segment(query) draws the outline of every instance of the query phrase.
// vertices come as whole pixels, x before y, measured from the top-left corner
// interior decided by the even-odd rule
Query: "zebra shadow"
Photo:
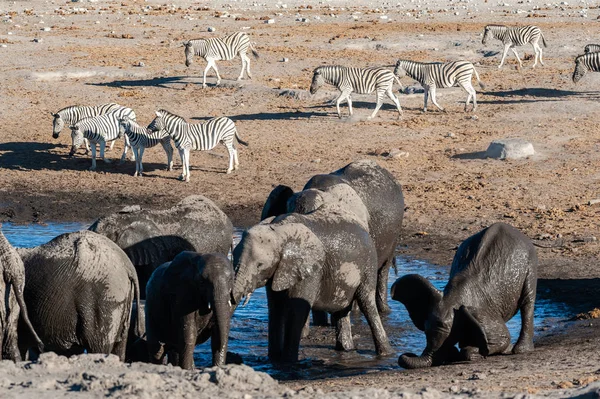
[[[0,144],[0,169],[21,170],[63,170],[67,164],[68,152],[69,146],[62,144],[31,142],[8,142]]]
[[[191,83],[195,83],[196,78],[192,78],[187,76],[172,76],[170,77],[158,77],[149,79],[127,80],[115,80],[110,82],[94,83],[85,83],[87,85],[122,88],[123,89],[141,87],[157,87],[178,90],[185,90],[184,86]],[[179,88],[175,85],[182,85]]]
[[[293,111],[279,112],[266,112],[251,114],[247,114],[229,115],[228,117],[234,121],[274,120],[290,120],[309,119],[317,117],[331,116],[327,113],[315,112],[306,112],[298,110]],[[214,116],[207,116],[205,117],[191,117],[190,120],[201,121],[206,121],[212,119]]]
[[[478,103],[496,104],[517,103],[525,103],[545,101],[572,100],[571,99],[576,98],[594,101],[600,100],[600,92],[598,91],[585,92],[546,88],[525,88],[521,89],[504,91],[483,91],[478,94],[482,95],[502,98],[506,98],[506,100],[478,100]]]

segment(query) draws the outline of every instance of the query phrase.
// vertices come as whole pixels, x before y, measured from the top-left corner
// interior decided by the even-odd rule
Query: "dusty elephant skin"
[[[246,231],[234,252],[234,265],[236,272],[233,295],[236,303],[259,287],[266,286],[269,312],[269,359],[274,362],[297,362],[301,333],[311,308],[332,313],[336,322],[336,348],[342,350],[354,349],[349,316],[353,300],[357,301],[371,328],[377,353],[382,355],[391,353],[391,348],[381,322],[375,300],[377,277],[377,257],[374,245],[366,230],[356,220],[356,215],[339,206],[325,202],[321,207],[307,215],[292,213],[268,219]]]
[[[378,260],[377,305],[379,312],[388,313],[390,309],[387,303],[387,285],[389,270],[394,260],[394,252],[399,240],[399,235],[401,231],[404,211],[404,200],[401,186],[390,172],[370,160],[354,161],[333,173],[313,176],[306,184],[303,190],[313,189],[332,192],[337,185],[346,184],[352,188],[359,200],[355,202],[348,201],[351,194],[344,192],[332,200],[339,201],[345,201],[349,208],[356,212],[357,202],[361,201],[367,212],[368,231],[376,247]],[[317,208],[321,204],[302,199],[302,192],[294,194],[291,188],[284,186],[278,186],[272,191],[263,208],[262,219],[292,211],[300,213],[308,213]]]
[[[405,305],[415,326],[426,333],[427,345],[420,357],[408,353],[400,356],[399,365],[406,368],[417,368],[433,366],[456,360],[468,360],[477,352],[484,356],[509,352],[511,343],[510,334],[505,324],[520,310],[522,327],[518,340],[511,353],[523,353],[533,350],[533,319],[537,280],[537,256],[534,246],[526,236],[512,226],[502,223],[496,223],[465,240],[458,249],[452,264],[449,281],[442,294],[430,282],[418,275],[406,275],[397,280],[391,288],[392,298],[401,302]],[[461,349],[460,355],[454,347],[457,343]]]
[[[193,353],[195,345],[203,343],[210,338],[213,356],[213,365],[220,366],[225,365],[231,316],[231,298],[234,274],[231,262],[222,254],[201,254],[185,251],[176,256],[174,260],[158,267],[152,275],[146,288],[146,325],[148,354],[151,361],[161,363],[167,354],[169,363],[187,369],[194,369]]]
[[[21,248],[17,250],[25,265],[25,281],[24,298],[30,313],[31,322],[45,345],[45,349],[65,356],[84,352],[114,354],[124,361],[129,329],[132,303],[140,300],[139,286],[134,267],[123,251],[106,237],[89,231],[62,234],[43,246],[32,248]],[[20,332],[19,346],[22,352],[32,347],[28,334]],[[137,320],[142,320],[138,310]],[[137,335],[141,335],[140,326]]]
[[[200,195],[193,195],[185,198],[172,208],[165,210],[127,210],[100,218],[91,225],[90,230],[106,236],[123,249],[136,268],[143,297],[145,293],[146,284],[153,271],[160,265],[171,260],[182,251],[193,251],[201,253],[219,253],[227,255],[232,246],[233,226],[228,217],[210,200]]]
[[[0,307],[0,359],[9,359],[15,361],[20,361],[23,357],[19,350],[18,343],[19,336],[18,331],[19,320],[22,319],[23,324],[33,340],[33,344],[39,351],[43,350],[43,344],[31,323],[23,293],[25,285],[25,270],[23,262],[16,250],[11,245],[0,229],[0,276],[2,277],[0,281],[0,298],[2,298],[2,303]]]

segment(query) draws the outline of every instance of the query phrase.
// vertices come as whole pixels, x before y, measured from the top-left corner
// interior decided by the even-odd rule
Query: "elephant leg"
[[[284,345],[284,332],[285,314],[284,310],[287,305],[287,299],[283,293],[279,292],[274,292],[267,287],[268,316],[269,314],[268,329],[268,356],[271,361],[274,362],[280,361],[283,355]]]
[[[380,355],[386,355],[393,352],[386,333],[384,329],[377,309],[375,296],[376,286],[366,286],[363,282],[357,289],[355,296],[356,300],[370,327],[373,337],[377,354]]]
[[[388,304],[387,286],[389,275],[389,271],[393,261],[392,259],[388,259],[382,266],[378,271],[377,279],[376,302],[378,311],[382,314],[387,314],[391,312],[391,309]]]
[[[311,319],[307,318],[306,322],[303,328],[301,338],[305,338],[309,336],[310,330],[310,320]]]
[[[525,282],[523,290],[525,294],[525,298],[522,299],[522,303],[520,308],[521,318],[521,329],[519,337],[513,349],[513,353],[523,353],[531,351],[534,349],[533,339],[534,331],[534,308],[537,283],[535,279],[528,276]]]
[[[194,363],[193,354],[196,343],[198,330],[196,320],[196,312],[191,312],[183,317],[181,320],[182,325],[181,326],[179,349],[179,365],[181,368],[190,370],[194,369]]]
[[[316,326],[329,326],[328,313],[324,311],[314,310],[312,310],[313,325]]]
[[[334,313],[331,318],[335,320],[336,334],[336,345],[335,349],[341,351],[347,351],[354,350],[355,347],[352,336],[350,318],[350,307],[342,311]]]
[[[180,355],[179,351],[175,350],[169,350],[167,353],[168,364],[174,366],[179,366],[180,362]]]
[[[284,327],[285,331],[284,346],[283,361],[288,362],[297,362],[298,360],[300,341],[301,341],[302,329],[306,322],[309,316],[311,306],[307,300],[300,298],[292,298],[288,300],[286,323]]]

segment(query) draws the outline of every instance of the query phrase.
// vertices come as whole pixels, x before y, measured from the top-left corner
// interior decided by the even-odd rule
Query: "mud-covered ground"
[[[357,159],[370,158],[391,171],[404,186],[406,209],[401,253],[448,265],[460,241],[497,220],[513,224],[537,241],[540,260],[540,288],[581,312],[594,308],[600,297],[597,235],[600,191],[599,120],[600,74],[588,73],[577,86],[571,80],[575,56],[582,53],[585,44],[597,41],[599,9],[595,1],[553,2],[534,0],[505,2],[432,0],[404,2],[350,1],[258,3],[249,1],[177,2],[122,0],[59,1],[31,0],[0,3],[0,125],[0,222],[88,221],[132,203],[155,208],[168,207],[190,194],[203,194],[218,203],[238,226],[250,226],[258,220],[262,203],[275,184],[287,184],[298,190],[311,175],[329,172]],[[81,152],[69,159],[70,131],[65,128],[59,139],[51,139],[51,113],[72,104],[95,104],[114,102],[134,108],[141,124],[149,123],[157,109],[166,108],[194,122],[221,115],[232,117],[249,147],[240,147],[240,170],[226,176],[227,157],[224,147],[191,154],[191,183],[178,182],[179,157],[174,172],[165,171],[165,155],[160,147],[145,151],[145,178],[133,178],[134,162],[99,164],[97,172],[89,172],[90,159]],[[597,377],[599,341],[594,322],[582,321],[574,327],[560,324],[550,337],[537,337],[538,350],[529,355],[491,358],[476,363],[425,370],[387,372],[309,382],[327,392],[361,386],[392,389],[433,387],[446,392],[478,388],[486,391],[541,392],[585,384]],[[459,88],[438,90],[438,100],[447,110],[422,113],[423,94],[400,95],[404,115],[399,121],[393,106],[387,102],[374,120],[366,120],[374,105],[374,95],[354,96],[355,116],[339,120],[331,103],[336,89],[327,86],[312,97],[307,92],[313,68],[322,64],[392,66],[398,58],[434,61],[466,59],[474,63],[486,87],[477,87],[479,108],[473,113],[462,112],[466,94]],[[215,77],[209,73],[207,90],[201,88],[202,59],[186,69],[181,41],[188,38],[222,36],[240,30],[247,32],[261,57],[252,61],[253,80],[236,82],[241,61],[219,61],[222,85],[214,88]],[[532,47],[518,48],[525,67],[520,69],[511,53],[503,70],[498,70],[501,42],[480,43],[483,26],[489,23],[534,24],[542,28],[548,46],[544,53],[545,66],[532,69]],[[537,154],[523,161],[484,160],[483,153],[493,139],[520,137],[533,143]],[[123,146],[119,141],[107,157],[116,161]],[[305,382],[285,382],[298,390]],[[401,79],[406,87],[414,83],[407,78]],[[484,378],[470,378],[479,372]]]

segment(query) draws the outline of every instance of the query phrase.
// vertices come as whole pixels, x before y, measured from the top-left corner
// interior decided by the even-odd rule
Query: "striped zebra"
[[[400,119],[402,112],[399,100],[393,93],[393,85],[395,80],[402,87],[400,82],[391,71],[381,67],[359,68],[339,66],[322,66],[316,68],[313,73],[312,82],[310,88],[310,93],[315,94],[321,86],[325,83],[333,85],[341,92],[336,101],[336,107],[339,119],[341,117],[340,104],[343,100],[347,101],[349,109],[349,114],[353,115],[351,95],[354,92],[361,94],[369,94],[376,91],[377,101],[375,109],[368,119],[374,118],[382,105],[385,94],[393,101],[397,108]]]
[[[471,97],[473,101],[473,112],[477,107],[476,96],[476,92],[471,83],[472,78],[474,74],[481,87],[483,87],[478,74],[472,63],[468,61],[457,61],[442,63],[438,62],[430,63],[424,63],[407,60],[398,60],[395,67],[394,74],[400,78],[406,75],[420,83],[424,89],[424,112],[426,112],[429,94],[433,103],[440,111],[445,110],[436,102],[436,89],[457,86],[462,87],[468,94],[465,106],[465,112],[467,110]]]
[[[585,46],[584,51],[586,54],[596,52],[600,52],[600,44],[589,44]]]
[[[97,106],[80,106],[76,105],[63,108],[56,113],[50,113],[53,117],[53,133],[52,138],[57,139],[65,124],[68,126],[76,123],[83,118],[92,117],[111,112],[123,106],[115,103],[107,103]],[[89,153],[89,144],[86,138],[85,142],[86,154]],[[110,149],[113,149],[114,142],[113,140]]]
[[[70,126],[72,142],[72,147],[69,155],[72,156],[82,143],[84,138],[88,139],[91,144],[92,156],[92,165],[90,170],[96,170],[96,144],[100,145],[100,156],[104,162],[111,163],[104,155],[106,143],[115,140],[121,136],[119,120],[127,115],[130,119],[135,119],[135,114],[133,110],[124,107],[114,112],[89,118],[85,118]],[[129,140],[125,139],[125,147],[120,162],[124,163],[129,144]]]
[[[509,49],[513,52],[518,61],[522,69],[522,63],[515,48],[517,46],[522,46],[528,43],[532,44],[535,54],[535,60],[533,67],[537,66],[538,59],[542,66],[544,65],[542,55],[542,49],[538,43],[540,37],[545,48],[547,45],[544,37],[541,31],[537,26],[509,27],[501,25],[487,25],[484,29],[482,44],[485,45],[490,37],[500,40],[504,44],[504,49],[499,69],[502,67]]]
[[[170,135],[179,151],[182,163],[183,169],[180,179],[189,182],[190,177],[189,162],[189,156],[190,150],[210,150],[216,146],[219,142],[223,143],[227,149],[229,154],[229,165],[226,173],[238,168],[238,152],[234,145],[234,136],[239,143],[247,146],[248,144],[240,138],[234,123],[231,119],[224,117],[215,118],[208,121],[206,123],[194,124],[187,123],[183,118],[163,109],[156,111],[156,116],[147,129],[156,132],[163,130]]]
[[[245,71],[250,80],[252,77],[250,71],[250,59],[246,54],[249,48],[256,59],[259,53],[253,47],[247,34],[243,32],[237,32],[223,38],[194,39],[183,42],[185,49],[185,64],[188,68],[192,64],[194,55],[202,57],[208,63],[203,74],[203,87],[206,88],[206,73],[213,67],[217,77],[216,85],[219,85],[221,80],[216,64],[216,60],[233,60],[238,54],[242,62],[242,69],[237,80],[241,80]]]
[[[163,131],[153,132],[144,127],[139,126],[136,122],[128,117],[119,119],[119,126],[120,134],[128,136],[130,145],[135,156],[136,166],[136,170],[133,176],[142,176],[143,172],[143,167],[142,160],[145,149],[153,147],[160,143],[165,151],[167,158],[167,170],[171,172],[173,165],[173,148],[171,144],[171,140],[169,135]]]
[[[589,71],[596,72],[600,72],[600,52],[593,52],[586,54],[580,55],[575,58],[575,67],[572,78],[573,82],[576,83]]]

